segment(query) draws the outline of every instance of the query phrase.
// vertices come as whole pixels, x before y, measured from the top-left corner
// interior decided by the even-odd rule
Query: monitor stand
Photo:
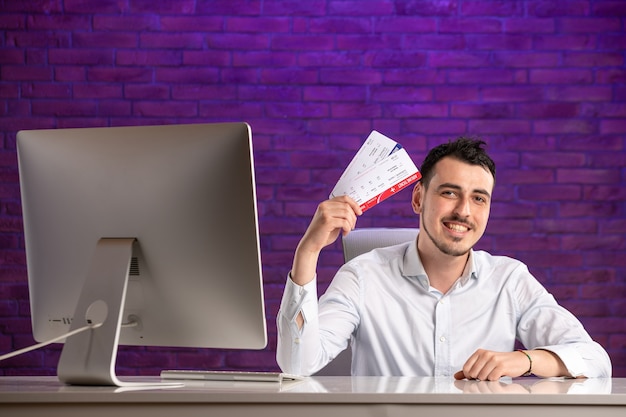
[[[155,386],[171,387],[173,385],[180,386],[180,383],[176,384],[157,382],[150,383],[138,382],[126,382],[119,380],[115,373],[116,358],[128,282],[129,270],[133,252],[134,238],[104,238],[99,240],[73,316],[70,332],[93,323],[95,327],[66,338],[57,369],[58,378],[61,382],[72,385],[95,385],[124,387]]]

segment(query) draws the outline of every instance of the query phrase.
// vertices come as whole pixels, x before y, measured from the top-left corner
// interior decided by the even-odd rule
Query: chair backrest
[[[419,229],[417,228],[363,228],[359,229],[355,229],[342,238],[343,253],[345,263],[359,255],[370,251],[376,248],[389,246],[410,241],[416,239]],[[316,375],[351,375],[351,350],[349,346],[325,367],[316,373]]]
[[[385,247],[414,240],[417,236],[419,228],[362,228],[360,229],[355,229],[342,238],[344,261],[346,262],[361,254],[365,253],[377,248]]]

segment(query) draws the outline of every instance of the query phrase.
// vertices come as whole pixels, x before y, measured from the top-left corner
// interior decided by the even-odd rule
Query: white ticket
[[[363,211],[372,207],[420,179],[421,175],[408,154],[399,144],[375,131],[368,138],[342,175],[331,193],[330,198],[342,195],[349,195],[358,203]]]
[[[346,178],[350,179],[356,176],[382,159],[388,156],[402,147],[398,143],[373,129],[368,137],[343,173],[339,180]]]

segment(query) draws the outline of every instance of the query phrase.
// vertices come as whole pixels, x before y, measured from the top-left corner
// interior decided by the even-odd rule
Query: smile
[[[469,231],[469,227],[465,226],[461,224],[455,223],[444,223],[445,226],[449,229],[456,232],[465,232]]]

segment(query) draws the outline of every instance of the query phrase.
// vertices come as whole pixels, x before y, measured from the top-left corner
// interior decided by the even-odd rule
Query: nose
[[[460,198],[457,202],[457,204],[455,208],[455,215],[459,216],[461,218],[468,218],[471,213],[471,208],[470,199],[468,198]]]

